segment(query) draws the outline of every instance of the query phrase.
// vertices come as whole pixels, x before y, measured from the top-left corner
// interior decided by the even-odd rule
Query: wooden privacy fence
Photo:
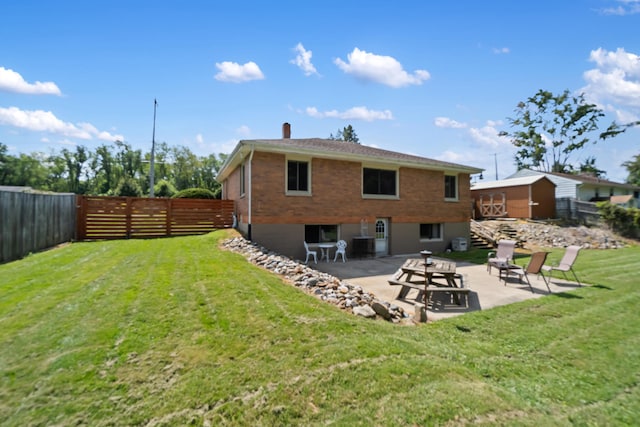
[[[45,194],[28,192],[6,191],[0,191],[0,262],[7,262],[21,258],[30,253],[46,249],[73,240],[76,231],[75,218],[76,194]]]
[[[233,226],[233,217],[235,204],[234,200],[142,198],[119,197],[77,196],[77,240],[143,238],[201,234],[221,228],[229,228]]]

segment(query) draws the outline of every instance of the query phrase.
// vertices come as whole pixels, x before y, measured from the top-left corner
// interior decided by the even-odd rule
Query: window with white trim
[[[363,180],[363,194],[366,195],[389,196],[397,196],[397,171],[395,170],[378,169],[365,167],[362,172]]]
[[[338,238],[338,225],[332,224],[325,224],[321,225],[305,225],[305,241],[309,243],[337,242]]]
[[[452,200],[458,200],[458,181],[456,175],[444,175],[444,195],[445,199]]]
[[[245,185],[245,178],[246,172],[245,163],[242,163],[240,169],[240,196],[244,195],[246,190]]]
[[[310,194],[310,162],[299,160],[287,160],[286,181],[286,192],[289,194]]]
[[[425,223],[420,225],[420,240],[442,240],[443,238],[442,228],[443,228],[441,223]]]

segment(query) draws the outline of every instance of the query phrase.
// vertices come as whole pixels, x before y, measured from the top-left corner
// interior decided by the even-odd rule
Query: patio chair
[[[345,240],[339,240],[336,244],[337,249],[334,258],[334,262],[336,262],[338,255],[341,255],[344,263],[346,260],[346,250],[347,244]]]
[[[508,264],[512,261],[516,243],[516,241],[512,240],[503,240],[498,241],[498,247],[496,252],[488,252],[487,270],[490,274],[492,267],[500,268],[501,265]]]
[[[536,252],[532,254],[528,264],[523,268],[513,270],[509,270],[511,274],[516,274],[520,276],[521,282],[523,276],[526,280],[532,293],[534,292],[533,288],[529,280],[528,274],[537,274],[538,276],[542,276],[546,286],[551,294],[551,291],[548,282],[542,271],[543,266],[549,252]],[[505,277],[505,287],[506,285],[506,275]]]
[[[577,257],[581,247],[576,245],[572,245],[567,247],[563,256],[558,265],[548,266],[550,265],[543,265],[542,270],[549,272],[549,277],[551,278],[554,271],[561,271],[566,279],[568,280],[566,274],[567,270],[572,272],[577,283],[581,286],[581,284],[574,270],[573,269],[573,265]]]
[[[304,246],[306,251],[306,255],[305,264],[307,264],[309,260],[309,257],[312,256],[316,264],[317,264],[317,251],[314,251],[310,250],[308,245],[306,241],[304,241]]]

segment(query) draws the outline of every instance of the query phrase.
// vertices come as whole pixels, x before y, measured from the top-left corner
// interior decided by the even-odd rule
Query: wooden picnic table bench
[[[420,259],[408,259],[388,281],[391,286],[401,286],[397,299],[404,299],[412,289],[418,290],[418,295],[417,299],[424,299],[425,303],[428,302],[432,293],[448,293],[452,295],[456,303],[460,305],[459,294],[465,295],[465,304],[468,308],[468,296],[470,289],[464,287],[463,279],[462,275],[456,273],[456,266],[453,261],[434,259],[432,263],[425,268],[424,260]],[[445,279],[445,283],[437,282],[433,279]],[[419,276],[418,280],[414,279],[414,276]],[[459,285],[455,282],[459,281]]]

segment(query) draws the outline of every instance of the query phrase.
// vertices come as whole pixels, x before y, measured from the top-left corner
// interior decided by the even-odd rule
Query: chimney
[[[282,138],[285,139],[290,139],[291,135],[291,128],[290,124],[285,122],[282,126]]]

